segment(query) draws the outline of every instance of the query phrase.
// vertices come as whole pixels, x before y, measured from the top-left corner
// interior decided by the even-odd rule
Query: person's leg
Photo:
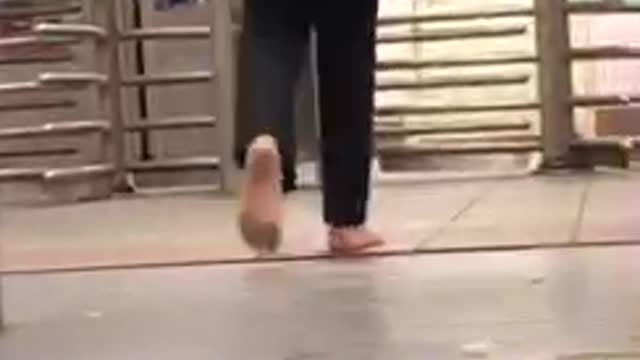
[[[336,251],[357,251],[382,244],[382,240],[365,228],[369,196],[370,168],[373,147],[372,128],[375,55],[375,32],[378,0],[319,0],[315,23],[318,33],[318,54],[324,197],[324,219],[330,227],[330,247]]]
[[[283,185],[285,192],[295,189],[295,161],[296,149],[294,125],[294,111],[293,94],[296,81],[300,73],[308,41],[308,22],[298,9],[300,5],[291,0],[276,0],[267,2],[258,0],[246,0],[243,15],[243,31],[241,38],[238,73],[238,85],[235,155],[238,166],[245,167],[246,151],[253,139],[258,135],[269,134],[276,138],[282,159]]]
[[[282,187],[283,163],[285,172],[293,170],[295,150],[293,123],[293,88],[299,73],[308,38],[308,25],[301,13],[298,0],[246,0],[244,12],[244,28],[241,43],[239,75],[238,116],[236,125],[235,154],[239,166],[246,167],[247,176],[244,182],[239,220],[244,240],[258,251],[275,251],[280,242],[282,214]]]

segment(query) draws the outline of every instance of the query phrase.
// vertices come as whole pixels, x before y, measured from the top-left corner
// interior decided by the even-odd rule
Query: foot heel
[[[246,214],[242,214],[239,219],[239,227],[243,238],[247,245],[260,253],[264,252],[269,253],[273,253],[277,251],[281,243],[281,229],[277,223],[260,221],[253,217]]]

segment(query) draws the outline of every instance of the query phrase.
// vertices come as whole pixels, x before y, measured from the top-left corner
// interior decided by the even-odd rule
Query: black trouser
[[[310,30],[313,25],[317,33],[318,47],[319,96],[320,100],[322,172],[324,192],[324,218],[327,223],[336,226],[361,225],[365,220],[369,194],[370,164],[372,153],[372,121],[375,54],[375,28],[378,4],[378,0],[245,0],[244,27],[240,58],[238,117],[236,133],[236,158],[242,167],[247,145],[256,135],[269,134],[277,138],[283,160],[284,176],[292,176],[296,150],[293,115],[294,87],[307,51]]]

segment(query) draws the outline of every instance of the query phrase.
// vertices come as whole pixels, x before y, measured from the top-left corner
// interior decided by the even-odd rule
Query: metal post
[[[100,39],[93,37],[82,37],[83,46],[77,51],[76,58],[81,72],[100,72],[101,68],[100,64],[102,60],[99,53],[101,49]],[[88,83],[85,88],[81,93],[78,103],[79,112],[83,119],[99,117],[102,109],[101,98],[101,85],[96,83]],[[86,0],[83,4],[83,11],[82,22],[86,24],[91,24],[101,26],[102,9],[101,6],[102,1],[98,0]]]
[[[106,106],[107,96],[102,83],[87,83],[87,88],[83,91],[78,105],[80,109],[80,113],[84,120],[104,119]],[[77,57],[82,71],[87,72],[94,72],[98,74],[103,74],[105,50],[103,39],[96,37],[83,38],[84,45]],[[83,22],[88,25],[95,25],[101,27],[105,25],[104,1],[100,0],[87,0],[83,2]],[[108,149],[108,132],[101,132],[99,135],[99,148],[97,156],[90,159],[91,164],[97,161],[101,163],[105,163],[109,161]],[[91,186],[92,192],[91,197],[107,197],[111,195],[110,183],[106,186],[102,181],[94,181]]]
[[[61,86],[62,91],[78,90],[75,86],[79,85],[83,86],[82,91],[75,94],[77,110],[76,115],[82,121],[88,121],[101,120],[105,118],[106,96],[103,86],[104,57],[103,34],[102,28],[105,22],[104,1],[88,0],[83,2],[80,23],[60,27],[50,24],[43,24],[34,28],[35,33],[54,34],[59,34],[76,38],[82,46],[73,49],[77,63],[77,69],[73,71],[57,73],[40,73],[39,82],[56,86]],[[94,141],[83,144],[81,150],[86,156],[82,165],[72,169],[69,176],[64,175],[65,171],[46,173],[44,180],[45,189],[58,200],[67,201],[76,201],[82,198],[106,198],[112,194],[111,184],[104,181],[104,173],[94,177],[75,176],[87,169],[92,173],[97,174],[89,168],[98,165],[102,167],[108,160],[108,147],[105,131],[101,131],[97,133],[99,137],[96,151]],[[108,170],[105,175],[110,175]],[[62,181],[67,179],[72,182]]]
[[[235,97],[234,74],[234,57],[233,30],[231,14],[231,5],[229,0],[217,0],[211,2],[212,19],[213,61],[213,73],[215,77],[212,83],[214,87],[213,92],[218,100],[213,102],[214,110],[217,121],[216,125],[220,164],[220,186],[222,191],[228,193],[237,193],[237,180],[238,172],[233,159],[233,148],[235,112],[234,105]]]
[[[129,192],[132,190],[130,184],[128,184],[126,170],[125,137],[125,133],[123,113],[122,90],[122,76],[120,62],[121,53],[120,49],[119,4],[120,0],[102,0],[106,2],[106,23],[105,25],[107,34],[105,47],[106,51],[108,80],[107,84],[107,88],[109,108],[108,111],[111,123],[111,135],[112,157],[114,169],[114,186],[116,191],[123,192]]]
[[[312,119],[308,119],[313,122],[313,126],[315,138],[316,158],[316,179],[317,185],[322,185],[322,164],[321,151],[317,150],[323,146],[321,142],[322,140],[320,134],[321,118],[319,96],[319,85],[320,87],[318,68],[318,47],[317,32],[313,29],[310,35],[310,65],[312,92],[313,99],[312,103],[313,109]]]
[[[318,153],[316,144],[317,140],[317,130],[314,121],[315,115],[315,80],[312,38],[310,44],[310,50],[305,59],[304,67],[302,69],[301,75],[296,85],[295,98],[295,119],[296,141],[299,158],[306,161],[316,161],[318,157]]]
[[[565,0],[535,0],[536,33],[537,47],[539,58],[538,72],[539,76],[539,94],[541,105],[542,141],[545,167],[565,167],[571,164],[571,154],[570,149],[571,143],[575,137],[573,108],[571,104],[572,92],[572,84],[570,50],[570,29],[568,15],[566,11]]]

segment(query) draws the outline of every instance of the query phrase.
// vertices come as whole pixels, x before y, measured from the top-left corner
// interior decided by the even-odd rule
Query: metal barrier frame
[[[105,118],[109,119],[110,129],[104,132],[104,151],[101,158],[104,163],[104,169],[83,168],[82,174],[96,170],[96,175],[103,175],[113,169],[113,187],[108,191],[129,192],[134,190],[127,174],[133,172],[175,171],[212,168],[220,173],[220,191],[232,193],[237,183],[232,155],[234,105],[234,34],[238,29],[232,24],[230,0],[218,0],[211,3],[211,26],[199,27],[158,28],[125,30],[119,22],[119,11],[122,0],[95,1],[87,0],[82,5],[56,7],[51,6],[2,12],[0,18],[48,14],[65,14],[70,11],[82,13],[82,18],[78,24],[37,24],[33,29],[35,36],[23,40],[36,43],[48,35],[64,36],[68,43],[80,44],[83,50],[74,52],[74,57],[84,72],[96,68],[95,72],[44,73],[35,82],[1,85],[0,92],[15,92],[36,90],[42,88],[85,88],[78,101],[42,101],[36,104],[0,105],[0,111],[16,111],[78,106],[100,122]],[[210,39],[213,55],[211,70],[169,74],[122,77],[120,44],[125,41],[136,40],[161,40],[166,39]],[[211,114],[146,121],[140,123],[126,124],[123,117],[122,87],[160,86],[207,81],[218,98],[212,101]],[[216,126],[220,152],[216,158],[195,157],[146,163],[128,162],[125,152],[125,134],[153,130],[165,130]],[[17,168],[14,172],[0,170],[0,177],[8,181],[23,179],[47,179],[46,174],[58,174],[59,172],[24,171]],[[27,136],[31,132],[40,130],[49,134],[55,133],[54,125],[48,125],[41,128],[26,129],[27,135],[21,135],[13,131],[0,132],[6,138],[14,136]],[[29,62],[44,62],[46,59],[29,59]]]
[[[112,100],[112,115],[114,143],[115,190],[122,192],[135,192],[135,184],[131,183],[129,173],[168,172],[198,169],[209,169],[217,171],[220,179],[219,190],[226,193],[233,193],[236,184],[232,150],[234,107],[234,49],[233,40],[236,29],[232,22],[230,0],[210,1],[211,21],[210,26],[165,27],[128,29],[118,23],[118,9],[112,8],[108,29],[111,59],[110,66],[110,92]],[[129,41],[159,41],[173,39],[193,39],[208,40],[211,45],[213,61],[209,70],[155,75],[123,76],[120,61],[121,55],[120,44]],[[137,123],[126,123],[123,116],[121,89],[127,87],[146,87],[196,83],[200,82],[209,83],[216,98],[211,104],[209,114],[198,114],[191,116],[160,119],[145,119]],[[166,130],[215,127],[219,153],[214,157],[206,156],[139,162],[128,161],[125,149],[125,138],[128,133],[138,133],[153,130]],[[120,0],[110,0],[118,5]]]
[[[126,179],[129,171],[154,171],[154,164],[127,164],[124,149],[125,134],[131,132],[217,126],[222,152],[218,159],[193,159],[175,160],[156,164],[159,171],[207,166],[221,170],[221,190],[229,192],[236,183],[231,151],[233,108],[233,34],[238,30],[231,21],[230,0],[212,2],[211,26],[161,28],[121,30],[117,14],[118,0],[99,2],[86,1],[85,7],[78,6],[48,7],[2,13],[2,18],[25,16],[29,14],[59,14],[69,11],[84,11],[84,24],[67,25],[53,24],[38,24],[33,30],[40,35],[68,35],[85,44],[86,51],[76,55],[84,67],[98,66],[106,69],[106,77],[96,73],[45,73],[35,82],[0,86],[0,91],[26,91],[43,86],[85,86],[84,100],[78,102],[52,101],[29,105],[30,110],[79,105],[90,111],[98,111],[96,118],[101,119],[106,113],[112,124],[108,145],[111,155],[103,158],[111,161],[115,170],[115,191],[132,191]],[[568,17],[571,13],[588,14],[640,11],[637,6],[603,3],[570,4],[537,0],[533,8],[514,7],[492,10],[467,10],[460,12],[435,12],[422,15],[381,18],[378,25],[384,26],[432,21],[487,19],[520,16],[535,16],[538,55],[512,55],[498,58],[416,61],[383,61],[376,64],[379,70],[531,63],[538,65],[540,102],[529,102],[476,106],[387,106],[376,109],[376,116],[393,116],[401,114],[441,114],[491,111],[540,110],[542,122],[542,147],[547,167],[571,166],[574,157],[572,144],[579,142],[574,132],[572,107],[583,106],[623,105],[638,101],[640,96],[576,97],[571,95],[570,57],[576,60],[594,60],[600,58],[640,58],[640,48],[617,46],[571,49],[568,38]],[[125,124],[122,115],[121,87],[156,86],[200,81],[211,82],[220,97],[211,110],[219,116],[197,116],[186,118],[162,119],[136,124]],[[210,38],[214,55],[212,67],[215,71],[204,71],[156,76],[141,76],[123,79],[120,66],[119,42],[132,40],[201,39]],[[527,27],[519,25],[497,27],[463,27],[451,30],[440,29],[404,36],[380,36],[378,43],[409,42],[491,37],[523,33]],[[513,76],[451,77],[418,82],[397,82],[377,84],[377,91],[425,89],[455,86],[507,85],[528,82],[528,76],[514,74]],[[376,125],[376,133],[384,137],[420,134],[423,129],[418,127],[395,130]],[[23,110],[22,105],[0,106],[1,111]],[[23,41],[40,41],[36,36]],[[22,178],[25,173],[19,172],[15,177]],[[97,59],[108,59],[100,65]],[[416,153],[429,152],[418,148]],[[426,135],[434,129],[424,129]],[[505,129],[515,128],[507,123]]]
[[[375,112],[376,119],[375,135],[381,141],[377,148],[384,172],[378,181],[393,180],[400,177],[384,171],[386,162],[392,164],[403,158],[420,157],[435,155],[480,155],[496,153],[533,154],[542,150],[536,135],[523,133],[515,136],[508,131],[525,131],[531,129],[531,124],[520,121],[473,124],[457,124],[438,126],[408,126],[401,123],[396,127],[387,123],[384,119],[408,116],[494,112],[537,111],[541,107],[537,100],[475,105],[377,105]],[[412,35],[390,36],[379,36],[378,43],[441,41],[472,39],[486,39],[527,34],[529,25],[522,23],[495,25],[484,24],[471,26],[462,24],[455,28],[445,27],[422,31]],[[530,73],[505,74],[497,72],[484,75],[471,75],[459,74],[428,79],[420,81],[396,82],[378,82],[376,88],[378,92],[386,91],[436,89],[451,87],[464,88],[526,84],[530,79]],[[509,7],[489,10],[483,8],[450,12],[444,10],[411,16],[395,16],[378,19],[378,27],[435,22],[459,21],[521,17],[530,17],[534,14],[531,8]],[[526,54],[514,54],[502,57],[486,56],[475,58],[423,60],[384,60],[376,62],[377,71],[414,70],[437,68],[457,68],[489,65],[534,64],[538,57]],[[516,170],[517,175],[530,174],[537,170],[539,162],[535,161],[524,172]],[[475,132],[491,132],[496,134],[480,142],[480,137],[469,136]],[[419,136],[427,142],[401,142],[408,136]],[[421,177],[419,173],[411,173],[409,178]],[[484,174],[469,174],[470,178]],[[504,176],[512,176],[514,173],[504,173]],[[429,174],[422,174],[422,178],[428,178]]]
[[[3,12],[0,17],[4,19],[27,18],[43,15],[60,15],[70,13],[80,14],[80,24],[58,24],[38,23],[32,28],[34,35],[16,39],[19,43],[27,45],[32,44],[47,43],[49,36],[62,36],[62,40],[55,40],[56,43],[73,44],[81,49],[71,52],[71,58],[66,56],[49,59],[45,56],[28,57],[24,63],[47,63],[74,59],[83,70],[71,72],[41,72],[35,81],[0,85],[0,92],[19,93],[24,91],[65,89],[70,90],[82,90],[74,100],[52,100],[0,106],[0,111],[19,111],[69,107],[77,107],[86,119],[32,126],[0,129],[0,138],[7,139],[69,135],[99,134],[99,152],[87,163],[64,168],[37,168],[3,169],[0,173],[0,181],[40,181],[46,190],[58,197],[65,192],[61,187],[68,187],[70,183],[81,182],[90,184],[91,188],[87,196],[94,198],[108,197],[112,191],[109,181],[105,184],[103,178],[110,176],[109,153],[108,144],[109,122],[104,110],[107,99],[102,88],[108,77],[101,73],[103,53],[102,40],[105,32],[99,26],[105,15],[105,11],[99,6],[103,3],[87,0],[83,6],[69,5],[40,7]],[[20,58],[10,59],[2,62],[6,65],[23,63]],[[7,39],[0,46],[5,46],[16,43],[15,39]],[[46,154],[41,151],[33,151],[30,155]]]
[[[555,1],[535,0],[534,7],[536,22],[536,39],[538,55],[539,92],[541,106],[542,142],[545,166],[561,166],[569,162],[570,145],[575,136],[575,132],[573,124],[573,111],[570,106],[570,96],[572,89],[571,70],[569,65],[570,39],[568,22],[564,9],[564,1]]]
[[[536,147],[525,144],[510,146],[503,144],[473,147],[465,146],[386,146],[379,150],[392,154],[415,155],[433,154],[510,152],[528,148],[542,151],[544,159],[542,165],[543,169],[593,167],[599,165],[622,167],[628,166],[629,139],[582,139],[577,136],[574,127],[574,108],[609,105],[622,106],[640,101],[640,94],[599,96],[573,96],[571,67],[573,61],[589,61],[603,58],[618,59],[640,59],[640,48],[629,46],[606,46],[579,48],[572,47],[569,40],[569,18],[571,14],[630,13],[640,13],[640,6],[606,2],[570,3],[566,1],[535,0],[533,8],[513,6],[497,9],[464,10],[455,12],[440,11],[414,16],[398,16],[379,19],[379,26],[385,26],[416,23],[431,21],[452,21],[516,17],[533,17],[536,25],[535,40],[538,54],[512,54],[499,57],[481,57],[465,59],[450,59],[419,61],[379,61],[376,68],[381,71],[488,65],[535,64],[538,70],[538,90],[539,102],[527,102],[470,106],[383,106],[376,109],[376,116],[387,116],[486,112],[501,111],[536,110],[540,112],[542,133],[540,146]],[[472,86],[517,83],[518,77],[488,77],[484,79],[453,77],[440,82],[435,79],[419,83],[378,84],[378,91],[431,88],[450,86]],[[500,36],[500,31],[468,28],[453,32],[449,31],[381,39],[381,43],[400,41],[434,41],[445,39]],[[399,129],[392,133],[399,137],[432,132],[432,128]],[[389,128],[376,127],[377,136],[390,136],[393,130]],[[504,28],[504,35],[517,32],[517,25],[511,29]]]
[[[211,17],[213,23],[211,27],[213,33],[212,37],[213,43],[212,49],[214,62],[213,67],[216,71],[217,79],[215,83],[217,98],[217,118],[218,136],[221,152],[219,156],[221,173],[221,191],[234,194],[238,189],[236,168],[233,158],[233,149],[235,109],[235,81],[234,77],[235,71],[234,59],[235,49],[233,42],[235,30],[232,21],[230,0],[216,0],[211,3],[213,13]]]

